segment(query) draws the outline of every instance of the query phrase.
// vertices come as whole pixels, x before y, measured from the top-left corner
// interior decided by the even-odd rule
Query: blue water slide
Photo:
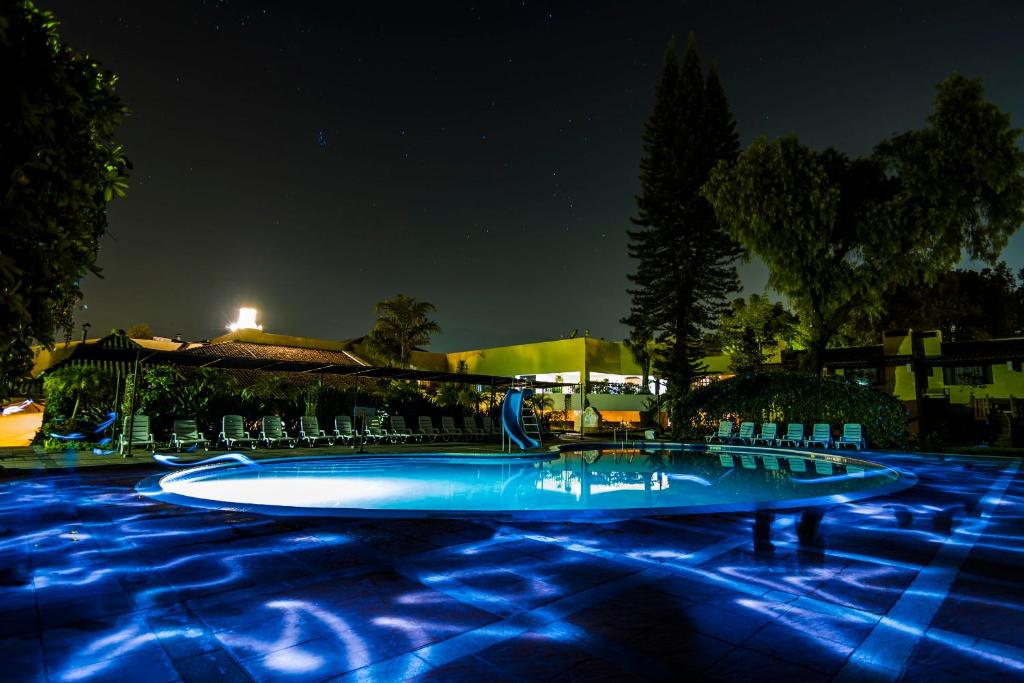
[[[501,406],[501,416],[503,429],[512,441],[516,443],[523,451],[540,446],[539,442],[526,434],[521,419],[523,400],[532,394],[532,390],[525,391],[517,389],[511,389],[506,393]]]

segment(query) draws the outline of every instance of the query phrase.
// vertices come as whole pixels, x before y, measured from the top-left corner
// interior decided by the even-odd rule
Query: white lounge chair
[[[753,437],[750,441],[751,445],[756,445],[759,443],[763,443],[768,446],[774,445],[777,440],[778,426],[776,423],[762,423],[760,434]]]
[[[136,446],[155,446],[155,441],[150,430],[150,420],[149,416],[143,415],[137,415],[133,416],[125,416],[123,424],[123,428],[119,438],[119,451],[122,456],[129,445],[129,434],[132,448]]]
[[[319,428],[318,419],[314,416],[303,416],[300,418],[299,435],[299,441],[304,442],[311,447],[315,446],[320,440],[324,441],[329,445],[334,445],[335,441],[333,437],[328,436],[325,431]]]
[[[174,420],[169,445],[180,452],[184,448],[193,445],[198,446],[202,445],[204,451],[208,450],[209,440],[205,439],[203,433],[198,431],[196,419]]]
[[[424,440],[434,441],[440,438],[440,433],[433,425],[431,418],[428,416],[418,416],[418,429],[416,433],[419,436]]]
[[[260,442],[264,443],[269,447],[273,447],[280,443],[285,445],[290,448],[294,448],[296,444],[296,439],[289,437],[283,427],[280,417],[274,415],[269,416],[264,416],[261,420],[261,430],[259,438]]]
[[[455,426],[454,419],[450,416],[442,416],[441,421],[441,434],[446,440],[455,437],[455,440],[460,440],[464,435],[463,431]]]
[[[709,435],[705,437],[706,442],[709,443],[716,439],[721,442],[725,442],[732,439],[733,435],[733,423],[728,420],[722,420],[719,424],[718,431],[714,434]]]
[[[483,432],[492,437],[499,437],[501,434],[501,426],[495,423],[490,416],[484,415],[481,419],[482,428]]]
[[[805,447],[809,447],[819,445],[825,448],[831,448],[833,444],[831,433],[831,425],[826,423],[816,423],[813,427],[812,435],[804,441]]]
[[[371,440],[375,443],[380,443],[384,442],[397,443],[397,438],[386,430],[383,425],[383,418],[379,417],[374,417],[367,422],[364,434],[366,438]]]
[[[846,423],[843,428],[843,433],[835,443],[837,448],[847,445],[854,447],[858,451],[866,447],[866,441],[863,436],[863,432],[861,424],[857,423]]]
[[[403,417],[398,415],[390,417],[391,433],[401,438],[403,442],[411,440],[421,440],[421,437],[413,433],[407,426]]]
[[[781,446],[787,443],[794,447],[798,447],[804,443],[804,425],[801,423],[788,423],[786,435],[776,440],[777,445]]]
[[[258,442],[258,439],[251,437],[249,432],[245,430],[243,417],[239,415],[225,415],[222,419],[222,429],[217,438],[226,448],[231,449],[238,445],[247,445],[251,448],[255,448]]]
[[[488,435],[480,429],[477,425],[475,417],[471,416],[465,416],[463,422],[463,429],[466,435],[476,440],[484,440]]]
[[[345,443],[350,443],[354,441],[356,435],[353,429],[351,417],[347,415],[339,415],[334,417],[334,436],[336,441],[341,441]]]

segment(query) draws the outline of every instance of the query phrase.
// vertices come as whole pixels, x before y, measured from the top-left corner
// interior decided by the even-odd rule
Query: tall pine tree
[[[711,206],[699,193],[719,159],[735,159],[739,146],[734,121],[717,72],[713,67],[705,79],[694,39],[691,33],[681,67],[677,60],[675,39],[668,41],[661,80],[657,87],[655,105],[644,131],[637,215],[631,220],[637,228],[629,231],[629,255],[636,260],[636,272],[630,275],[631,309],[623,322],[631,328],[630,338],[635,342],[644,338],[657,340],[660,349],[654,359],[655,370],[668,382],[674,425],[679,425],[678,405],[706,369],[702,362],[704,333],[713,327],[727,307],[727,295],[740,289],[734,265],[742,250],[719,226]]]

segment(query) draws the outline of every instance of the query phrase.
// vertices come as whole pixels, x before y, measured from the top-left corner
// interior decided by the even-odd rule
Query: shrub
[[[837,426],[847,423],[861,423],[870,446],[905,448],[907,441],[907,412],[902,403],[895,397],[841,378],[825,378],[814,374],[779,372],[752,372],[709,384],[692,392],[682,406],[683,424],[676,426],[677,436],[697,437],[714,431],[719,420],[736,419],[743,421],[788,423],[801,422],[809,427],[815,422],[827,422]]]

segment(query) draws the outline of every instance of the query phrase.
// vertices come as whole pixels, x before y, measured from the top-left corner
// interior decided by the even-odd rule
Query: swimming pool
[[[250,464],[232,461],[207,464],[148,478],[139,484],[139,492],[180,505],[284,515],[323,515],[383,517],[497,517],[537,519],[596,520],[648,515],[797,508],[859,499],[908,487],[916,481],[912,474],[860,459],[794,450],[645,443],[626,448],[610,444],[564,448],[558,452],[522,456],[450,454],[348,455],[274,459]]]

